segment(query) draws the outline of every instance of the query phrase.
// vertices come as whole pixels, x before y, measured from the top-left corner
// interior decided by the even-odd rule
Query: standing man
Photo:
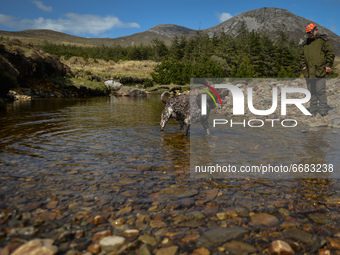
[[[322,34],[318,34],[318,30],[315,24],[312,23],[306,26],[306,32],[308,37],[306,41],[303,45],[302,52],[300,58],[300,65],[307,82],[308,89],[311,93],[310,107],[309,110],[313,115],[318,113],[322,116],[326,116],[328,113],[329,107],[327,103],[326,89],[326,79],[324,79],[327,73],[331,72],[335,57],[333,49],[329,40],[326,35]]]

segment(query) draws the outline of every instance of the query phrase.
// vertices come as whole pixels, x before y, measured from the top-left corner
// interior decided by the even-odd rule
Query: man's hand
[[[332,70],[330,67],[326,67],[326,73],[330,73]]]

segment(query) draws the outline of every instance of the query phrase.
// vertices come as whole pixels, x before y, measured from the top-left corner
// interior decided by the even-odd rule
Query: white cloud
[[[141,26],[137,23],[125,23],[119,20],[119,18],[110,15],[103,17],[95,15],[91,15],[71,13],[66,13],[63,18],[55,19],[46,19],[42,17],[36,19],[30,20],[28,19],[18,20],[14,17],[0,14],[0,24],[10,28],[19,29],[46,29],[55,30],[55,31],[72,33],[78,35],[90,34],[94,35],[98,35],[105,32],[115,28],[138,28]]]
[[[233,17],[230,13],[225,13],[226,12],[222,13],[218,13],[217,16],[220,22],[223,22]]]
[[[45,6],[42,2],[37,0],[33,0],[32,3],[33,3],[40,9],[47,12],[51,12],[52,11],[52,7],[50,6]]]
[[[10,25],[14,23],[15,18],[11,16],[0,14],[0,24],[2,24],[7,26],[6,24]]]

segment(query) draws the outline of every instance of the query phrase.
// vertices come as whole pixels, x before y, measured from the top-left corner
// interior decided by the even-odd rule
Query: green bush
[[[145,79],[144,83],[143,81],[143,86],[145,89],[153,86],[154,84],[153,80],[149,79]]]

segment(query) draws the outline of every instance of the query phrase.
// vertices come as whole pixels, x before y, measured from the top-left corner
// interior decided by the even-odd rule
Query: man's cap
[[[317,26],[313,23],[311,23],[307,25],[306,28],[306,33],[312,32],[316,27]]]

